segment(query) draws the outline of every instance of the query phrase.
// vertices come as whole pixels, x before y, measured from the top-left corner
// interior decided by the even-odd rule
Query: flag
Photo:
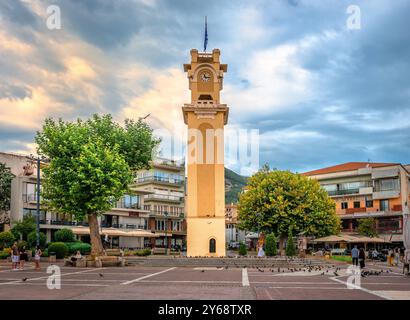
[[[204,45],[204,52],[206,52],[206,49],[208,41],[207,25],[207,17],[205,17],[205,30]]]

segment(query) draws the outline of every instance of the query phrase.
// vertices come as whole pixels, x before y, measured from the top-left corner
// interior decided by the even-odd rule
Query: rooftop
[[[396,165],[400,165],[400,163],[384,163],[364,162],[349,162],[345,163],[333,166],[302,173],[302,175],[309,176],[322,174],[333,173],[339,172],[350,171],[366,168],[374,168],[390,166]]]

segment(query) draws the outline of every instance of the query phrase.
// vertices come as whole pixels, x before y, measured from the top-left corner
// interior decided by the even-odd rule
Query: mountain
[[[243,187],[247,184],[247,177],[243,176],[240,175],[229,169],[225,167],[225,203],[228,204],[233,203],[237,203],[238,201],[238,193],[240,193],[241,192]]]

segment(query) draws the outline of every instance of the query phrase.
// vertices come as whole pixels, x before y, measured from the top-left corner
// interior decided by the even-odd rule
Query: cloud
[[[92,113],[112,113],[120,123],[126,117],[135,118],[151,113],[147,121],[155,128],[170,130],[181,144],[185,141],[181,106],[189,101],[188,81],[181,65],[189,61],[189,48],[203,48],[204,16],[208,15],[209,48],[219,47],[222,53],[221,60],[229,66],[220,100],[231,108],[228,128],[260,131],[260,163],[270,163],[272,167],[303,171],[348,161],[408,162],[410,154],[410,133],[408,121],[410,114],[410,45],[407,32],[410,28],[408,1],[400,0],[391,3],[384,1],[358,1],[362,14],[362,29],[347,30],[347,1],[273,1],[205,1],[127,0],[119,1],[5,0],[0,3],[0,142],[2,151],[32,150],[34,136],[46,117],[62,117],[67,120],[89,117]],[[61,7],[62,30],[50,30],[46,28],[47,8],[52,3]],[[242,168],[228,159],[229,164],[238,171]]]

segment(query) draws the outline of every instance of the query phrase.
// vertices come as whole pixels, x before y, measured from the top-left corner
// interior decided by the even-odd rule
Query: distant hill
[[[242,176],[227,168],[225,168],[225,203],[228,204],[233,203],[237,203],[238,201],[238,193],[240,193],[242,189],[247,183],[247,177],[243,176]]]

